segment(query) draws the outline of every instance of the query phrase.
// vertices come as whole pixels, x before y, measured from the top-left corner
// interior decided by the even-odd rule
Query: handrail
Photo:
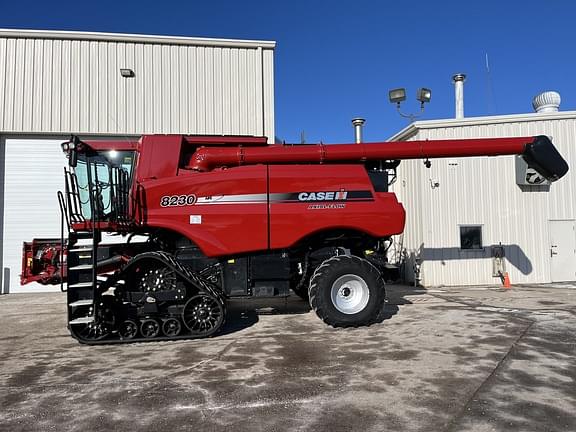
[[[61,213],[61,227],[60,244],[61,246],[59,256],[60,283],[60,289],[62,293],[68,291],[64,287],[64,277],[63,273],[64,265],[64,249],[65,251],[64,242],[64,222],[65,220],[68,228],[68,233],[70,230],[70,224],[67,210],[63,193],[58,190],[57,195]]]

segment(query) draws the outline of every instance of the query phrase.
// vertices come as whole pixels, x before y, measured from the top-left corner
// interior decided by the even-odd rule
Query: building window
[[[482,226],[476,225],[472,226],[460,226],[460,242],[462,250],[477,250],[483,248],[482,243]]]

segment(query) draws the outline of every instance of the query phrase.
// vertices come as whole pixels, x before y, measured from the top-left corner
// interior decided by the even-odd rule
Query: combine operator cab
[[[65,169],[66,205],[68,211],[64,214],[69,224],[81,224],[88,228],[100,226],[110,228],[116,231],[127,225],[130,220],[130,206],[129,195],[135,158],[136,150],[96,150],[81,142],[76,136],[69,141],[62,144],[62,148],[66,153],[69,160],[70,169]]]

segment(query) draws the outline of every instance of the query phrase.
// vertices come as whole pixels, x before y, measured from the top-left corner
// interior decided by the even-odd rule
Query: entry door
[[[549,221],[550,231],[550,246],[549,251],[551,259],[551,278],[552,282],[572,281],[576,280],[576,241],[575,220],[558,220],[556,221]]]

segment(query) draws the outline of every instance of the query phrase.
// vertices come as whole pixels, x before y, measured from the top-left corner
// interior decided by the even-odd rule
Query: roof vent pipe
[[[362,130],[366,120],[362,118],[355,118],[351,120],[354,127],[355,137],[355,143],[362,143],[363,139],[362,138]]]
[[[455,88],[455,118],[460,119],[464,118],[464,82],[466,78],[466,74],[455,74],[452,78]]]
[[[561,101],[560,93],[553,91],[547,91],[540,94],[533,98],[532,104],[534,109],[537,113],[547,113],[558,112]]]

